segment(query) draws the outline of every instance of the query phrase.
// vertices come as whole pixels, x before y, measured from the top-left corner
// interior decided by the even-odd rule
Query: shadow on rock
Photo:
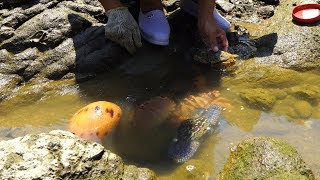
[[[128,55],[124,50],[117,45],[105,39],[104,31],[104,26],[102,23],[101,26],[92,26],[86,29],[80,33],[73,36],[72,41],[74,45],[75,55],[75,74],[77,82],[82,82],[89,79],[94,77],[100,73],[109,71],[113,69],[116,65],[121,63]],[[82,18],[75,14],[69,14],[69,21],[71,22],[75,19],[74,16],[78,16],[78,18]],[[76,23],[70,23],[73,24],[72,29],[78,29],[82,27],[76,27]]]
[[[256,38],[256,42],[257,52],[256,57],[261,57],[270,56],[272,55],[276,44],[278,39],[278,37],[277,33],[272,33],[263,36],[257,39]]]
[[[273,55],[273,51],[278,40],[278,36],[277,33],[271,33],[260,37],[256,39],[251,38],[250,35],[247,30],[243,27],[235,28],[235,32],[228,33],[229,47],[229,52],[233,54],[237,54],[238,55],[238,59],[240,59],[244,60],[256,57],[265,57]]]

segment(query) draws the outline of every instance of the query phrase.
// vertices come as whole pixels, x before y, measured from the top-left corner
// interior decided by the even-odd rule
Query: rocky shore
[[[76,89],[76,84],[94,77],[100,73],[111,71],[129,58],[127,52],[110,41],[106,40],[104,36],[104,25],[107,21],[102,7],[98,1],[88,1],[84,0],[78,1],[57,0],[51,1],[43,0],[39,1],[30,0],[28,1],[5,1],[1,3],[0,18],[0,101],[26,93],[41,97],[46,96],[32,91],[34,84],[42,84],[37,88],[42,89],[48,88],[58,93],[67,89]],[[243,46],[235,48],[230,39],[230,50],[234,53],[245,53],[252,52],[244,58],[255,58],[257,62],[265,64],[275,64],[287,68],[293,68],[297,70],[306,70],[319,67],[319,29],[318,25],[306,26],[300,26],[291,22],[291,15],[292,3],[288,1],[280,1],[272,0],[256,1],[218,0],[217,5],[218,10],[235,26],[244,23],[251,23],[253,28],[248,28],[248,33],[257,38],[253,48],[240,50]],[[164,0],[163,4],[167,12],[179,11],[179,0],[172,1]],[[174,13],[169,19],[173,30],[173,41],[176,35],[175,26],[179,26],[179,20]],[[126,1],[134,13],[136,5],[133,1]],[[61,81],[58,86],[53,81]],[[187,16],[190,21],[195,21]],[[183,46],[181,43],[176,46]]]
[[[2,160],[0,164],[0,175],[1,179],[86,179],[84,178],[94,179],[156,179],[156,176],[154,172],[145,168],[138,168],[133,165],[125,165],[122,159],[117,155],[107,150],[100,144],[87,141],[76,136],[69,132],[57,130],[47,133],[43,133],[30,135],[6,141],[0,141],[0,156]]]
[[[104,38],[104,26],[106,22],[105,11],[97,0],[3,0],[0,5],[0,112],[11,110],[18,105],[37,102],[45,97],[79,93],[79,84],[95,77],[101,73],[110,72],[131,57],[124,49]],[[304,80],[296,71],[319,70],[320,64],[320,28],[319,23],[307,25],[303,25],[292,22],[291,13],[294,4],[288,0],[279,1],[275,0],[217,0],[217,8],[233,25],[232,32],[228,34],[241,32],[247,33],[251,43],[245,41],[238,43],[240,39],[235,38],[235,43],[230,39],[230,52],[240,55],[238,61],[249,60],[254,63],[238,68],[230,74],[245,74],[237,79],[232,77],[224,83],[226,87],[242,82],[251,84],[251,89],[244,89],[237,95],[251,108],[268,111],[273,109],[289,116],[289,120],[297,120],[320,116],[318,112],[319,102],[319,88],[310,84],[302,85],[298,83]],[[5,141],[0,141],[0,158],[4,160],[0,164],[0,177],[7,179],[17,178],[28,179],[45,177],[52,178],[78,178],[147,179],[155,179],[157,175],[151,170],[124,164],[122,159],[99,144],[86,141],[64,131],[52,131],[48,133],[37,134],[20,137],[19,133],[14,134],[8,131],[8,136]],[[248,160],[249,164],[245,170],[247,174],[251,174],[253,178],[258,178],[267,171],[266,166],[274,168],[284,164],[290,164],[284,171],[273,171],[269,178],[280,179],[285,176],[296,178],[314,179],[313,174],[296,151],[284,142],[272,139],[258,139],[246,140],[231,152],[231,157],[218,177],[222,179],[232,172],[234,177],[241,178],[242,171],[234,161]],[[191,48],[192,43],[187,44],[176,37],[179,33],[176,29],[182,26],[192,27],[186,30],[195,30],[195,19],[180,10],[178,0],[163,0],[164,7],[168,16],[172,31],[172,44],[162,53],[185,53],[185,49]],[[268,159],[267,164],[261,164],[261,171],[252,173],[261,156],[269,158],[271,153],[276,154],[276,159]],[[256,159],[247,159],[246,153],[253,149],[258,151]],[[135,16],[137,10],[135,2],[126,1]],[[258,73],[273,74],[271,79],[267,76],[257,77]],[[273,144],[285,147],[285,153],[277,147]],[[285,99],[284,103],[280,104],[275,103],[279,99]],[[296,103],[291,107],[292,99]],[[269,147],[269,152],[262,151]],[[274,67],[272,72],[268,66]],[[262,67],[256,67],[257,62]],[[240,172],[232,171],[237,168]]]
[[[48,133],[32,134],[6,141],[0,141],[0,157],[2,161],[0,164],[0,178],[5,179],[83,179],[89,178],[92,179],[157,179],[156,175],[153,171],[146,168],[139,168],[133,165],[125,165],[122,159],[117,155],[105,149],[102,145],[82,139],[69,132],[59,130],[55,130]],[[284,141],[275,138],[261,137],[257,137],[244,140],[231,149],[229,158],[217,178],[220,179],[253,179],[270,178],[281,179],[285,177],[291,177],[288,179],[315,179],[313,173],[296,150],[290,145]],[[195,171],[185,178],[205,178],[205,172]],[[179,175],[183,177],[184,173]]]

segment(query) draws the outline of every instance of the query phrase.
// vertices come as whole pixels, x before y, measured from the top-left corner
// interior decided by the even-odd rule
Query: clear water
[[[100,100],[105,100],[117,103],[124,110],[124,115],[117,133],[107,138],[103,145],[121,155],[127,162],[153,169],[161,179],[206,179],[214,177],[222,167],[229,154],[229,149],[246,137],[257,136],[268,136],[277,137],[285,140],[295,147],[300,152],[304,159],[311,167],[318,178],[320,178],[320,143],[317,139],[320,135],[320,119],[319,114],[320,110],[318,101],[311,106],[312,115],[307,118],[292,118],[286,104],[294,104],[302,99],[293,98],[286,100],[281,99],[276,101],[276,108],[266,111],[262,109],[248,107],[238,95],[242,90],[252,88],[252,84],[245,81],[241,84],[239,79],[247,76],[246,72],[231,74],[218,71],[193,63],[186,58],[183,53],[165,53],[168,49],[149,46],[145,46],[143,50],[149,53],[140,52],[119,68],[110,73],[102,75],[88,82],[80,84],[78,94],[60,96],[56,96],[25,105],[17,105],[10,111],[0,111],[0,138],[7,139],[23,135],[28,133],[45,132],[55,129],[66,129],[70,117],[80,108],[88,103]],[[172,164],[166,157],[166,149],[173,128],[164,126],[153,132],[139,132],[129,127],[129,120],[130,114],[136,106],[152,97],[160,95],[169,97],[178,102],[185,97],[200,92],[206,92],[216,90],[221,91],[221,96],[226,98],[234,108],[223,110],[223,120],[219,131],[207,139],[193,158],[184,164]],[[298,78],[305,79],[296,85],[308,84],[316,86],[320,83],[320,72],[315,72],[294,73]],[[285,93],[291,85],[286,86],[283,82],[277,87],[271,87]],[[252,62],[248,61],[235,65],[240,67]],[[260,84],[259,88],[270,88]],[[7,109],[4,105],[0,104],[1,109]],[[16,129],[12,132],[8,133],[10,129]],[[289,75],[288,82],[292,80]]]

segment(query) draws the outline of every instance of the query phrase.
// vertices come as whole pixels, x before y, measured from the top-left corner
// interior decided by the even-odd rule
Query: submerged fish
[[[169,147],[168,154],[169,158],[178,163],[186,162],[186,161],[193,156],[199,147],[201,142],[209,135],[212,134],[219,123],[220,115],[221,111],[221,107],[217,105],[214,105],[206,109],[202,108],[198,108],[195,112],[194,116],[182,122],[179,127],[176,136],[171,143]]]
[[[68,130],[76,135],[86,139],[94,141],[99,142],[110,132],[116,127],[119,122],[122,113],[121,108],[117,105],[113,103],[104,101],[99,101],[90,104],[82,108],[77,112],[73,116],[70,121]]]

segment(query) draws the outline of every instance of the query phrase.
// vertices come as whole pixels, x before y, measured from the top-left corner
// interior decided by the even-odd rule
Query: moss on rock
[[[299,84],[304,80],[302,76],[296,71],[279,67],[275,65],[264,65],[258,64],[252,60],[248,60],[239,67],[233,74],[235,76],[231,76],[225,79],[225,86],[229,86],[240,85],[245,87],[258,88],[256,87],[267,88],[285,88],[295,86]]]
[[[276,179],[284,176],[284,174],[290,174],[290,176],[300,177],[304,177],[307,179],[315,179],[315,178],[310,168],[306,166],[306,164],[295,148],[290,145],[284,141],[275,138],[269,137],[256,137],[254,138],[249,138],[243,141],[234,148],[233,148],[229,157],[223,168],[219,173],[217,179],[263,179],[274,178]]]
[[[276,103],[273,108],[273,112],[277,113],[278,114],[286,115],[289,119],[289,120],[298,121],[305,120],[311,117],[313,117],[313,114],[316,108],[313,108],[309,102],[308,101],[300,100],[292,96],[289,96],[284,99],[280,101],[276,102]]]
[[[138,179],[151,180],[155,180],[156,178],[156,174],[152,171],[146,168],[139,168],[133,165],[126,165],[124,168],[124,173],[122,177],[124,179],[131,180]]]
[[[317,104],[320,99],[320,88],[317,86],[309,84],[301,84],[301,85],[290,88],[289,93],[298,98],[299,99],[305,100],[311,103],[312,104]]]
[[[259,109],[270,110],[273,106],[276,100],[276,97],[267,89],[258,88],[254,89],[247,89],[240,92],[240,97],[251,107],[253,107]]]

